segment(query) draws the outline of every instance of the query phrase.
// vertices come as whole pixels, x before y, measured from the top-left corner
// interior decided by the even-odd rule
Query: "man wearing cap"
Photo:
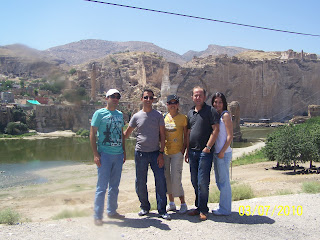
[[[117,202],[119,190],[119,186],[123,164],[126,158],[125,149],[125,140],[123,134],[123,128],[124,124],[122,111],[121,112],[116,109],[119,103],[121,96],[119,91],[115,89],[111,89],[106,93],[107,107],[98,110],[93,114],[90,131],[90,141],[94,157],[94,161],[97,166],[98,174],[98,179],[96,189],[94,207],[94,223],[101,227],[102,223],[106,191],[108,187],[107,214],[109,218],[116,218],[120,219],[125,217],[116,212],[118,206]]]
[[[190,168],[191,180],[196,196],[195,203],[196,209],[187,213],[192,216],[199,215],[199,219],[203,221],[207,219],[208,209],[207,202],[208,204],[210,177],[211,167],[212,169],[213,153],[212,148],[217,138],[219,131],[219,115],[215,109],[205,103],[206,95],[204,88],[198,86],[193,88],[192,95],[192,99],[195,105],[187,114],[188,122],[187,126],[188,130],[187,137],[188,138],[187,145],[187,152],[185,156],[186,161],[189,161]]]
[[[153,91],[149,89],[144,89],[141,99],[143,106],[142,110],[134,114],[129,122],[129,126],[124,133],[126,139],[136,127],[137,133],[137,139],[135,149],[136,183],[135,181],[136,190],[140,203],[141,210],[138,214],[140,217],[148,214],[150,210],[150,203],[148,198],[147,181],[148,167],[150,165],[155,177],[157,208],[160,215],[163,219],[170,220],[171,218],[166,211],[166,206],[167,202],[166,195],[166,184],[164,172],[164,161],[163,157],[165,141],[165,134],[164,119],[162,114],[152,108],[152,104],[154,99],[154,95]],[[160,147],[159,144],[159,139],[160,141]]]
[[[180,197],[181,206],[178,213],[183,214],[187,212],[187,207],[184,196],[184,191],[181,180],[182,178],[183,162],[184,154],[186,147],[187,123],[187,117],[184,115],[179,113],[179,98],[175,95],[169,95],[167,98],[167,106],[168,112],[165,116],[165,147],[164,151],[165,153],[164,157],[165,165],[165,174],[167,186],[167,192],[170,202],[165,210],[170,211],[176,211],[176,206],[174,202],[174,197]]]

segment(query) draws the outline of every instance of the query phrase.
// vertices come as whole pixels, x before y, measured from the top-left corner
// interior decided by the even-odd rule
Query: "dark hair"
[[[206,91],[203,87],[197,86],[193,88],[192,91],[192,95],[193,97],[193,93],[195,89],[199,89],[203,90],[204,96],[206,96]]]
[[[151,93],[154,97],[154,94],[152,90],[150,89],[144,89],[142,92],[141,98],[142,96],[143,98],[144,92],[146,92]]]
[[[223,105],[223,110],[227,110],[227,103],[226,98],[223,93],[219,92],[217,92],[213,95],[212,100],[212,107],[213,105],[213,104],[216,98],[218,97],[222,99]]]

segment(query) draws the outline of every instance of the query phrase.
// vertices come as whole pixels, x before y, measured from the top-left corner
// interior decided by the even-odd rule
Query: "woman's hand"
[[[224,152],[220,152],[218,155],[218,158],[223,159],[224,157]]]

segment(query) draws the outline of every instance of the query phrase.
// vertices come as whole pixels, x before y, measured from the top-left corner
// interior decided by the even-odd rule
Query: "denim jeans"
[[[164,168],[159,168],[157,163],[157,159],[160,151],[150,152],[145,152],[135,151],[136,178],[136,182],[135,184],[136,190],[140,203],[141,203],[140,208],[149,212],[150,208],[150,203],[148,199],[147,180],[148,169],[149,163],[154,174],[156,191],[157,209],[160,214],[164,214],[166,211],[167,198],[166,197],[166,182],[164,172]]]
[[[102,219],[103,217],[105,198],[107,188],[108,188],[107,211],[107,215],[112,215],[116,213],[116,210],[118,206],[117,202],[119,190],[119,187],[121,175],[123,163],[123,159],[124,155],[122,154],[109,154],[102,152],[100,154],[100,158],[101,166],[97,167],[98,173],[98,179],[96,188],[94,210],[95,213],[94,216],[95,219]]]
[[[189,149],[188,153],[191,177],[191,181],[195,192],[196,197],[195,201],[195,205],[200,212],[204,213],[208,213],[209,209],[207,205],[208,201],[209,194],[210,174],[212,166],[213,153],[207,153],[200,151],[194,151]]]
[[[217,186],[220,191],[220,196],[219,209],[218,209],[220,213],[228,215],[231,214],[231,208],[232,194],[229,175],[229,170],[230,162],[232,158],[232,152],[228,152],[224,154],[224,158],[222,159],[218,158],[218,154],[214,153],[214,165],[215,177]]]

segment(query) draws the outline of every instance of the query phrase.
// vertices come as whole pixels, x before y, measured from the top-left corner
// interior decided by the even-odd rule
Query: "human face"
[[[154,98],[153,94],[150,92],[144,92],[142,97],[141,100],[142,102],[143,100],[143,105],[148,107],[152,106],[152,105]]]
[[[220,97],[216,97],[213,103],[213,107],[217,110],[217,112],[221,114],[223,110],[223,102],[221,98]]]
[[[176,112],[178,111],[179,103],[175,100],[174,99],[172,100],[171,101],[167,103],[167,107],[169,112]]]
[[[113,106],[117,106],[119,103],[120,98],[121,98],[120,94],[116,93],[107,97],[107,101],[108,105]]]
[[[197,88],[196,87],[193,91],[192,99],[196,106],[202,106],[205,100],[205,97],[203,89]]]

